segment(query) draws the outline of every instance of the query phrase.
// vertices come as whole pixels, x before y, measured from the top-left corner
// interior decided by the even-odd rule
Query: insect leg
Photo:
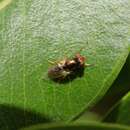
[[[85,67],[88,67],[95,66],[95,64],[87,64],[86,62]]]
[[[48,63],[53,64],[53,65],[59,63],[55,61],[48,60]]]

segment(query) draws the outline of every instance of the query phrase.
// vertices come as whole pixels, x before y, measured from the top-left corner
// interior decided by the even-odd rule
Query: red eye
[[[78,52],[76,55],[76,56],[82,64],[83,63],[85,62],[85,57],[81,56]]]

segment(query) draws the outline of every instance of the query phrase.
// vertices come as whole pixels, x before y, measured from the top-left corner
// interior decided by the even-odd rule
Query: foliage
[[[97,129],[127,129],[127,127],[108,124],[87,123],[83,125],[75,122],[76,125],[71,124],[73,120],[81,116],[84,112],[98,115],[100,119],[96,118],[96,120],[100,121],[110,114],[115,105],[129,90],[127,86],[129,86],[129,70],[130,65],[128,56],[130,46],[129,42],[130,32],[130,0],[118,0],[120,1],[112,0],[97,1],[87,0],[49,0],[0,0],[0,130],[9,130],[20,129],[26,126],[34,125],[39,123],[60,122],[69,122],[70,124],[55,127],[58,129],[66,129],[66,125],[68,129],[78,128]],[[58,62],[66,58],[72,58],[80,51],[81,55],[86,57],[86,63],[93,64],[93,66],[85,68],[84,75],[63,83],[60,83],[52,81],[47,77],[47,70],[54,65],[50,65],[48,61]],[[123,120],[129,111],[127,105],[122,104],[118,118],[123,112],[122,108],[126,108]],[[105,99],[109,99],[113,96],[115,103]],[[115,99],[117,94],[120,94],[120,98]],[[108,103],[112,104],[105,109]],[[122,66],[126,63],[128,68]],[[113,86],[120,86],[119,89]],[[104,94],[110,98],[105,98]],[[129,119],[126,124],[130,124]],[[47,129],[56,129],[52,127]],[[99,103],[101,107],[97,107]],[[86,113],[85,117],[89,116]],[[117,122],[122,124],[122,121]],[[127,101],[129,101],[129,95]],[[102,103],[99,101],[105,101]],[[124,69],[128,71],[123,71]]]

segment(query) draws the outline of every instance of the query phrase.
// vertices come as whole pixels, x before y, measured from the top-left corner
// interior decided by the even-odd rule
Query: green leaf
[[[0,10],[1,10],[11,3],[12,0],[0,0]]]
[[[0,0],[0,2],[4,1],[2,0]],[[0,4],[1,4],[2,3],[0,3]]]
[[[118,117],[116,122],[122,124],[130,125],[130,115],[129,117],[130,109],[130,93],[128,93],[122,100],[120,105],[118,109]]]
[[[107,122],[111,122],[123,124],[130,125],[129,110],[130,112],[129,108],[130,100],[130,92],[127,92],[120,101],[115,104],[117,105],[113,106],[114,107],[110,110],[112,111],[109,111],[107,116],[105,117],[104,121]],[[118,82],[117,87],[119,87],[119,90],[117,91],[121,92],[116,94],[117,96],[122,94],[120,93],[126,92],[125,90],[130,91],[130,82],[129,84],[130,78],[130,57],[129,55],[127,62],[126,67],[125,65],[124,74],[123,72],[121,77],[123,78],[120,78],[120,82]]]
[[[75,122],[79,122],[84,121],[84,122],[91,121],[95,121],[100,122],[100,116],[96,113],[92,112],[88,110],[86,111],[80,116],[78,116],[80,117],[73,121]]]
[[[112,0],[106,1],[76,0],[64,0],[60,1],[54,0],[49,1],[45,0],[14,0],[8,6],[0,11],[0,99],[1,109],[6,106],[6,112],[1,113],[1,122],[6,122],[6,118],[13,120],[14,114],[6,114],[17,111],[23,111],[23,115],[26,117],[28,111],[32,113],[35,113],[52,120],[71,120],[84,110],[84,109],[89,107],[98,101],[106,92],[120,71],[128,55],[129,49],[128,37],[129,32],[130,16],[129,10],[130,6],[130,0],[118,0],[120,1]],[[54,61],[68,57],[73,57],[81,48],[85,48],[80,53],[87,58],[87,63],[95,64],[95,66],[86,68],[83,77],[74,79],[73,81],[63,84],[56,83],[48,79],[46,74],[50,66],[48,60],[54,59]],[[12,125],[20,123],[17,122],[13,123],[9,123]],[[25,122],[29,121],[25,118]],[[6,123],[1,124],[5,125]]]
[[[125,95],[117,106],[116,104],[116,106],[106,118],[105,121],[108,122],[112,122],[120,124],[129,125],[130,125],[130,120],[129,115],[130,111],[129,107],[130,109],[130,91],[126,96]]]
[[[101,120],[103,120],[107,115],[108,114],[110,113],[115,106],[115,105],[119,103],[123,96],[124,97],[128,92],[129,90],[130,92],[130,63],[129,65],[130,61],[130,55],[129,55],[124,66],[123,67],[117,78],[107,92],[101,100],[89,110],[89,112],[95,114],[95,116],[96,116]]]
[[[49,124],[47,125],[43,124],[42,126],[42,124],[34,126],[33,126],[26,128],[20,129],[23,130],[129,130],[130,128],[128,127],[123,126],[119,125],[107,124],[104,123],[104,124],[93,122],[84,123],[82,122],[83,123],[73,124],[75,123],[67,124],[58,124],[60,125],[52,124],[53,125]]]

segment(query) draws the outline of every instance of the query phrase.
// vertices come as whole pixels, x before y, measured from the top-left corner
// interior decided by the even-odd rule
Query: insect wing
[[[63,77],[63,72],[62,74],[63,71],[64,70],[57,66],[54,67],[49,69],[48,72],[48,77],[51,79],[57,79],[61,77]]]

